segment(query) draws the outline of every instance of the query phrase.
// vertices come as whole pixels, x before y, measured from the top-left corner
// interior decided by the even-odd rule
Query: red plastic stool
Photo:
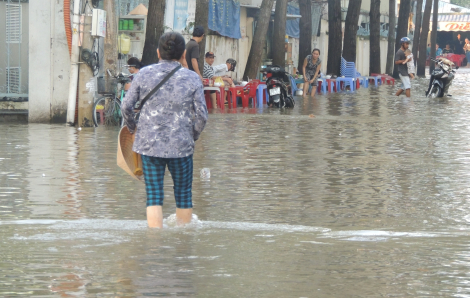
[[[230,87],[228,91],[227,99],[229,108],[236,108],[237,106],[237,97],[241,97],[242,99],[242,105],[244,108],[248,107],[248,98],[245,94],[244,89],[242,86],[237,86],[235,87]]]
[[[208,91],[204,92],[206,104],[206,106],[208,109],[213,108],[212,103],[210,96],[210,92],[206,92]]]
[[[100,124],[103,125],[105,124],[104,119],[105,121],[104,116],[104,109],[96,109],[96,113],[97,111],[100,115]]]

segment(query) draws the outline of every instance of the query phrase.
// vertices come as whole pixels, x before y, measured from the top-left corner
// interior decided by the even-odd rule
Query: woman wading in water
[[[122,109],[129,131],[135,135],[133,150],[142,155],[143,171],[147,196],[147,221],[149,227],[162,228],[163,224],[162,208],[164,195],[163,190],[163,182],[167,166],[174,183],[174,192],[176,203],[176,213],[177,223],[182,225],[190,222],[192,217],[192,189],[194,144],[203,130],[207,120],[207,112],[201,79],[198,74],[185,68],[181,68],[181,62],[185,60],[185,41],[180,33],[168,32],[161,36],[157,51],[160,62],[141,69],[135,77],[129,90],[123,102]],[[168,75],[174,70],[176,71],[143,105],[137,127],[133,115],[133,110],[136,102],[141,100],[150,92]]]
[[[314,49],[311,55],[309,55],[305,58],[303,66],[304,81],[303,92],[304,96],[309,96],[308,92],[309,86],[312,86],[311,94],[314,98],[316,91],[318,82],[317,81],[320,73],[321,65],[321,60],[319,59],[320,53],[320,49]]]

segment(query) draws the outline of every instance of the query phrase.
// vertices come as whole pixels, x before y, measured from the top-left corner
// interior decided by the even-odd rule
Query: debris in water
[[[201,169],[200,173],[200,177],[203,179],[210,179],[210,169],[208,168],[205,168]]]

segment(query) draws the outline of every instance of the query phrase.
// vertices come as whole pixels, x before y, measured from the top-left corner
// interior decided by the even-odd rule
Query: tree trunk
[[[426,59],[427,59],[426,55],[426,51],[428,36],[429,31],[430,17],[432,6],[432,0],[426,1],[424,12],[421,31],[420,36],[420,40],[419,53],[424,53],[423,55],[419,55],[418,60],[417,75],[421,77],[425,76]],[[431,44],[431,52],[434,49],[435,52],[435,45]]]
[[[393,75],[394,64],[395,46],[395,37],[396,15],[396,0],[389,0],[389,24],[388,43],[387,58],[386,69],[386,73],[390,75]]]
[[[199,44],[199,51],[200,55],[198,60],[199,70],[202,72],[204,68],[205,55],[206,37],[209,31],[208,26],[209,1],[210,0],[196,0],[195,24],[195,26],[203,26],[205,34],[203,40]]]
[[[273,54],[273,65],[278,65],[284,68],[285,64],[285,46],[286,24],[287,4],[288,0],[277,0],[276,3],[274,19],[273,40],[272,44]]]
[[[434,0],[433,11],[432,31],[431,34],[431,47],[430,58],[435,60],[436,56],[436,50],[435,46],[437,42],[437,30],[438,16],[438,12],[439,0]],[[429,72],[431,74],[435,67],[435,63],[430,63]]]
[[[340,72],[341,52],[342,48],[341,7],[341,0],[328,0],[328,29],[329,33],[328,40],[328,53],[327,70],[327,74],[335,75],[339,76]]]
[[[243,78],[244,79],[250,78],[253,79],[258,77],[264,47],[266,43],[266,38],[270,20],[271,12],[273,6],[274,0],[263,0],[260,8],[254,35]]]
[[[148,65],[153,64],[158,62],[158,56],[156,51],[158,47],[159,38],[163,35],[164,31],[165,0],[149,0],[149,5],[147,18],[146,31],[145,42],[143,51],[143,55],[141,61],[143,65]]]
[[[115,0],[104,0],[104,10],[107,12],[106,17],[107,21],[106,36],[104,40],[104,62],[103,69],[104,67],[105,76],[109,75],[106,70],[110,70],[114,73],[116,73],[116,68],[118,55],[117,34],[117,20],[115,12]]]
[[[370,13],[370,56],[369,70],[370,74],[373,73],[381,74],[380,43],[380,0],[371,0]]]
[[[351,62],[356,62],[356,45],[357,37],[358,23],[360,12],[361,4],[362,0],[350,0],[349,2],[347,14],[345,22],[345,27],[343,49],[343,57],[346,61]]]
[[[397,32],[396,37],[395,52],[397,52],[401,46],[401,41],[400,43],[401,38],[406,37],[407,37],[408,33],[408,28],[409,28],[408,24],[411,6],[410,5],[410,0],[401,0],[400,5]],[[398,70],[397,65],[394,64],[394,68],[393,75],[394,78],[398,78]]]
[[[418,53],[423,53],[424,56],[427,53],[419,51],[420,39],[421,24],[422,18],[422,8],[423,0],[417,0],[416,14],[415,25],[414,37],[412,51],[414,59],[414,60],[416,66],[419,54]],[[423,42],[426,44],[426,41]]]
[[[310,55],[311,51],[312,35],[312,25],[311,4],[311,0],[299,0],[299,6],[301,17],[299,23],[300,32],[299,47],[298,71],[303,75],[306,75],[302,73],[304,61],[306,56]]]

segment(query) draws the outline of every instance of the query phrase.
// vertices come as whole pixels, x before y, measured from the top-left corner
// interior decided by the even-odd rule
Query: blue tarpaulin
[[[209,14],[208,25],[209,29],[217,32],[223,36],[226,36],[232,38],[239,39],[241,38],[240,25],[240,2],[237,0],[209,0]]]
[[[299,23],[299,18],[292,20],[287,20],[286,23],[286,34],[291,37],[298,38],[299,38],[300,34]],[[287,14],[290,15],[300,15],[300,11],[299,7],[293,4],[289,3],[287,9]]]

